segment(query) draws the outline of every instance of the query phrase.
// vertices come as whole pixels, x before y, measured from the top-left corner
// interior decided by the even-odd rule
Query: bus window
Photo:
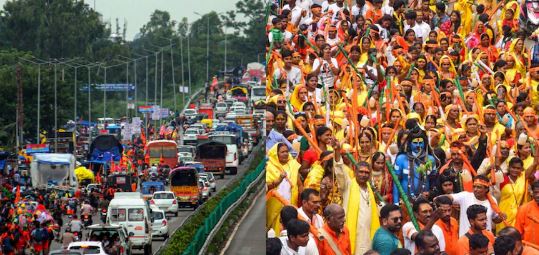
[[[162,153],[164,158],[173,158],[177,157],[177,148],[175,147],[163,147]]]

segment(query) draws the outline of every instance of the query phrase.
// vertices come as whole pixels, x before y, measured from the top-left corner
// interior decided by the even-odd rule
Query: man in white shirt
[[[274,71],[273,76],[273,77],[277,79],[286,77],[287,80],[290,85],[294,86],[298,84],[302,81],[302,74],[301,69],[296,66],[292,66],[292,52],[288,50],[284,49],[283,49],[282,53],[281,51],[283,62],[284,60],[284,66],[282,70],[278,68]],[[289,92],[291,92],[293,88],[290,88]]]
[[[336,2],[328,6],[328,12],[330,9],[333,13],[332,21],[336,21],[338,16],[341,15],[340,12],[345,9],[344,4],[344,0],[336,0]]]
[[[438,226],[434,224],[439,218],[441,214],[438,211],[434,212],[432,207],[426,199],[420,197],[414,202],[413,207],[414,214],[418,221],[419,227],[423,230],[431,230],[438,240],[440,248],[440,251],[445,251],[445,241],[442,229]],[[413,254],[415,254],[416,248],[415,240],[419,232],[414,226],[411,221],[404,224],[402,229],[403,233],[404,241],[404,248],[408,249]]]
[[[309,231],[310,227],[308,223],[304,221],[296,219],[291,219],[287,224],[287,231],[288,235],[285,237],[280,237],[282,244],[281,255],[302,255],[306,254],[305,248],[309,240]]]
[[[299,219],[303,219],[310,223],[312,226],[318,229],[322,227],[324,223],[322,218],[317,212],[319,209],[321,204],[321,200],[319,192],[311,188],[307,188],[302,191],[301,196],[301,206],[298,210]]]
[[[425,42],[428,40],[428,36],[431,30],[431,29],[430,25],[425,22],[424,23],[424,18],[422,10],[417,12],[416,22],[422,36],[425,36],[421,39],[423,39],[423,42]]]
[[[424,35],[424,32],[418,25],[416,21],[417,17],[417,13],[415,11],[411,10],[406,13],[405,16],[406,21],[404,25],[404,32],[405,34],[408,29],[412,29],[415,32],[416,38],[421,39],[422,41],[426,38],[428,38],[428,33]]]
[[[310,8],[313,3],[313,1],[311,0],[296,0],[296,5],[300,7],[303,10],[310,12]]]
[[[288,4],[284,5],[282,9],[283,10],[289,10],[291,15],[290,22],[296,26],[298,26],[300,19],[302,18],[303,10],[301,7],[296,5],[296,0],[287,0]]]
[[[489,192],[490,180],[489,178],[483,175],[478,175],[474,177],[473,188],[473,192],[463,191],[455,194],[451,194],[447,195],[453,202],[453,204],[457,204],[460,206],[459,225],[459,238],[463,236],[467,233],[470,228],[470,222],[466,219],[468,219],[466,212],[468,208],[472,205],[477,204],[487,207],[487,225],[486,229],[492,232],[492,222],[497,223],[495,224],[502,222],[506,217],[505,213],[496,214],[492,208],[490,203],[487,197]],[[433,201],[436,202],[436,197]],[[496,202],[493,198],[493,202],[496,203]]]

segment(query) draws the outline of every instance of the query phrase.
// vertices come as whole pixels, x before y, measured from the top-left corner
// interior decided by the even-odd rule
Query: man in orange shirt
[[[528,242],[533,245],[539,246],[539,181],[535,181],[532,185],[533,195],[534,201],[531,201],[521,206],[518,211],[516,218],[515,228],[522,234],[523,241]]]
[[[488,250],[490,255],[493,252],[494,236],[490,231],[486,230],[487,224],[487,209],[485,206],[474,204],[469,207],[466,211],[467,217],[471,225],[469,231],[463,236],[458,240],[459,251],[458,254],[461,255],[466,255],[470,254],[470,247],[469,242],[471,235],[476,234],[481,234],[489,239]]]
[[[452,213],[452,201],[446,196],[442,196],[435,200],[439,209],[440,208],[442,212],[441,218],[434,223],[439,226],[442,230],[444,236],[445,244],[445,252],[449,255],[458,255],[458,248],[457,244],[458,240],[459,224],[457,220],[451,217]]]
[[[324,215],[326,222],[320,230],[320,233],[324,236],[323,240],[316,239],[318,248],[320,254],[329,255],[334,255],[338,253],[345,255],[351,255],[351,246],[350,241],[349,232],[345,225],[345,212],[343,208],[339,205],[335,204],[329,204],[324,210]]]
[[[537,250],[532,247],[528,246],[524,246],[522,240],[522,236],[516,228],[509,226],[508,226],[499,231],[498,236],[508,236],[512,238],[515,242],[515,251],[517,251],[517,254],[522,255],[535,255],[539,254],[539,250]]]

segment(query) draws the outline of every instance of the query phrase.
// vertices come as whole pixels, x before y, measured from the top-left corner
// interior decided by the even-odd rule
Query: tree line
[[[14,144],[17,100],[17,78],[23,85],[24,127],[25,139],[35,139],[37,130],[38,80],[40,75],[40,129],[51,131],[54,127],[54,85],[56,80],[57,104],[57,120],[60,125],[74,118],[87,120],[89,115],[88,108],[88,93],[74,89],[87,86],[89,72],[91,85],[104,83],[105,66],[107,83],[125,83],[128,78],[130,84],[137,84],[137,105],[145,105],[147,96],[151,103],[160,103],[162,82],[163,86],[163,107],[174,109],[173,89],[177,92],[176,105],[180,106],[182,96],[178,92],[178,85],[189,86],[189,71],[193,90],[224,69],[225,39],[227,48],[226,65],[228,69],[263,59],[264,45],[264,18],[266,6],[262,0],[242,0],[236,3],[236,10],[223,13],[211,12],[192,22],[185,18],[175,19],[167,11],[155,10],[146,24],[142,26],[136,38],[131,41],[125,39],[125,27],[121,32],[117,22],[114,30],[111,23],[103,21],[102,16],[83,1],[67,0],[44,1],[38,0],[17,0],[6,2],[0,14],[0,96],[0,146],[10,146]],[[107,117],[120,117],[126,114],[126,92],[109,92],[107,96]],[[93,121],[103,115],[103,92],[91,89],[91,115]],[[209,30],[209,77],[206,77],[206,49],[208,26]],[[21,68],[20,78],[16,73],[17,67]],[[135,93],[130,93],[131,100],[135,98]],[[77,97],[77,106],[75,110],[75,93]],[[129,62],[129,72],[125,63]],[[146,95],[146,83],[149,87]]]

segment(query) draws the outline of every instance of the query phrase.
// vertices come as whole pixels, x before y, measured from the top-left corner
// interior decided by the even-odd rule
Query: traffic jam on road
[[[4,217],[8,235],[1,235],[0,240],[10,243],[19,251],[49,254],[93,254],[128,254],[134,253],[154,254],[195,209],[202,205],[238,174],[238,169],[243,169],[247,158],[260,141],[264,109],[256,103],[265,99],[265,88],[258,82],[217,82],[216,77],[212,85],[212,92],[194,97],[181,113],[165,118],[154,118],[151,108],[143,107],[138,117],[116,119],[107,117],[98,118],[96,123],[88,121],[69,122],[55,134],[42,134],[42,143],[24,145],[18,153],[0,152],[0,168],[13,178],[2,178],[2,199],[10,200],[10,204],[0,212]]]

